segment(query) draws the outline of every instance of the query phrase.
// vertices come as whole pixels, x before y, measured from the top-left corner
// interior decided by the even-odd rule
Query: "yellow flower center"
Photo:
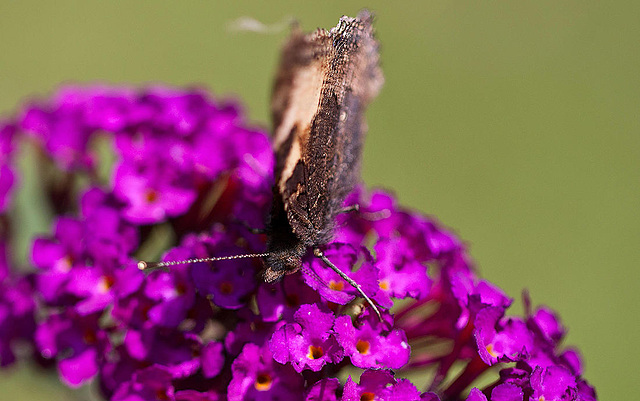
[[[495,352],[493,348],[493,344],[490,344],[486,346],[486,349],[487,351],[492,357],[497,358],[497,354]]]
[[[359,353],[365,355],[369,353],[370,349],[370,343],[367,341],[359,339],[356,345],[356,348]]]
[[[144,197],[148,204],[149,203],[153,203],[157,200],[159,196],[158,192],[152,189],[147,189],[145,193]]]
[[[67,255],[60,259],[60,260],[57,266],[61,272],[69,272],[71,269],[73,265],[74,261],[72,256],[71,255]]]
[[[229,282],[230,281],[220,282],[219,288],[222,293],[226,295],[231,294],[233,291],[234,290],[233,283]]]
[[[267,373],[260,373],[256,378],[254,385],[255,389],[259,391],[267,391],[271,388],[273,380],[272,380],[271,376]]]
[[[373,393],[369,392],[364,392],[366,393],[362,393],[360,397],[360,401],[372,401],[375,399],[375,395]]]
[[[312,345],[310,346],[309,347],[309,352],[307,356],[310,359],[316,359],[321,358],[324,354],[322,347],[318,346],[314,346]]]
[[[333,290],[340,291],[342,291],[344,287],[344,282],[340,281],[335,281],[331,280],[329,284],[329,288]]]
[[[114,285],[115,279],[114,281],[113,277],[107,276],[102,276],[99,281],[97,287],[97,288],[100,293],[104,293],[108,292],[110,288]]]

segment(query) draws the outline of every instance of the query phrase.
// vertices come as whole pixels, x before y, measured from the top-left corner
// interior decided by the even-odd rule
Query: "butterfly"
[[[273,144],[276,160],[272,207],[266,226],[267,248],[266,253],[154,263],[139,262],[140,269],[186,263],[204,262],[249,257],[262,257],[264,264],[262,278],[267,282],[279,281],[284,275],[297,272],[302,266],[302,259],[309,249],[329,267],[355,288],[380,316],[378,309],[357,283],[338,268],[323,254],[321,247],[332,240],[337,214],[352,210],[343,208],[344,200],[360,180],[360,165],[366,125],[363,115],[366,107],[379,91],[383,82],[379,61],[378,44],[374,37],[371,13],[362,10],[355,19],[343,15],[335,27],[329,30],[320,29],[306,35],[296,26],[283,48],[280,65],[276,75],[271,104],[273,124]]]

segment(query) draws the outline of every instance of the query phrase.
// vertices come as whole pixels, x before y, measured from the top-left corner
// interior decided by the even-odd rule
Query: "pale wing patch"
[[[290,150],[286,157],[286,158],[278,184],[279,193],[284,195],[286,188],[286,184],[288,180],[292,175],[297,164],[301,157],[301,151],[300,136],[295,132],[291,135],[295,135],[291,144]],[[285,204],[285,210],[286,208],[286,202]]]
[[[277,151],[287,139],[293,127],[297,125],[298,129],[294,134],[301,135],[308,134],[311,122],[318,109],[319,105],[322,86],[324,79],[323,66],[321,61],[316,61],[303,68],[299,68],[296,70],[291,93],[289,96],[288,106],[283,116],[281,123],[276,129],[274,135],[274,147]],[[295,138],[300,140],[304,143],[307,138]],[[291,157],[290,151],[287,160]]]

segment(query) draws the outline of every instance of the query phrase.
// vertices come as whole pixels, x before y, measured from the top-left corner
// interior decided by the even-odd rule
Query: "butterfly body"
[[[341,211],[344,200],[360,180],[360,163],[365,130],[364,111],[368,103],[378,92],[383,80],[378,63],[378,46],[373,36],[370,14],[363,12],[356,18],[342,17],[337,26],[329,31],[320,30],[306,36],[296,29],[285,46],[272,97],[272,111],[274,126],[274,146],[277,160],[273,204],[267,227],[268,242],[263,277],[267,282],[276,281],[284,275],[297,271],[301,266],[301,260],[308,250],[329,243],[333,237],[335,217]]]

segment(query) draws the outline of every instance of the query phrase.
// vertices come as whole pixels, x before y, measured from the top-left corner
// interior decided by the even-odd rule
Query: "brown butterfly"
[[[138,263],[141,269],[187,263],[262,256],[265,268],[261,276],[267,283],[279,280],[286,274],[297,272],[302,267],[302,259],[309,249],[327,265],[358,290],[379,316],[379,311],[360,286],[326,258],[319,247],[330,242],[333,235],[336,215],[346,211],[341,205],[360,179],[360,163],[365,130],[364,112],[367,105],[377,94],[383,82],[379,62],[378,45],[373,35],[371,14],[364,10],[355,18],[343,16],[335,27],[328,31],[321,29],[305,35],[296,26],[284,47],[272,97],[273,144],[276,155],[275,182],[272,207],[265,232],[268,238],[267,249],[264,254],[198,259],[174,262]]]

